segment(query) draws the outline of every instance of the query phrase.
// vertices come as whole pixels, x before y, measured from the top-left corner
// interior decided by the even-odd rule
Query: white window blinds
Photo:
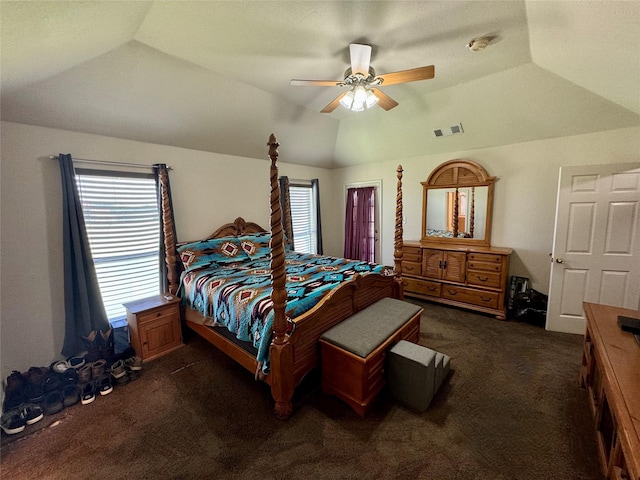
[[[126,317],[126,311],[121,304],[160,293],[159,257],[160,225],[156,182],[152,175],[131,173],[107,172],[93,170],[77,169],[76,175],[90,247],[106,312],[110,323]]]
[[[317,253],[317,207],[314,192],[311,185],[295,185],[291,184],[289,188],[290,202],[295,251],[302,253]]]

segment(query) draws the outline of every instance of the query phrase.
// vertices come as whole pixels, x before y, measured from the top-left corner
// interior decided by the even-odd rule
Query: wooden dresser
[[[593,414],[602,471],[606,478],[620,480],[625,479],[640,480],[640,347],[631,333],[621,330],[617,323],[618,315],[640,318],[640,311],[631,310],[589,303],[583,303],[587,322],[580,376],[581,386],[587,389],[591,409]]]
[[[416,241],[403,243],[402,276],[405,295],[491,314],[500,319],[506,319],[506,298],[509,269],[509,257],[512,251],[510,248],[458,245],[426,245]]]

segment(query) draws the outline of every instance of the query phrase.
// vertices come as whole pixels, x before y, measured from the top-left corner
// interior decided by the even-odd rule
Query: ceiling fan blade
[[[333,80],[305,80],[293,79],[290,81],[290,85],[295,86],[339,86],[344,82]]]
[[[330,113],[335,110],[340,103],[339,103],[342,98],[347,92],[343,92],[326,106],[321,110],[321,113]]]
[[[432,64],[431,66],[427,66],[379,75],[375,78],[383,79],[382,85],[386,86],[391,85],[434,78],[435,72],[435,68]]]
[[[370,89],[377,98],[378,96],[378,105],[382,108],[388,111],[399,104],[389,96],[378,89],[372,88]]]
[[[369,75],[369,70],[372,47],[368,45],[356,44],[350,44],[349,49],[350,47],[351,70],[353,75],[360,73],[366,77]]]

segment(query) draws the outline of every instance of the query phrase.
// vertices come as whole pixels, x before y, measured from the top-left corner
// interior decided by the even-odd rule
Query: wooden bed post
[[[401,264],[403,256],[403,210],[402,187],[403,167],[399,164],[396,170],[398,180],[397,185],[396,208],[395,222],[394,243],[394,271],[399,280],[402,273],[402,266]]]
[[[272,395],[275,401],[275,413],[278,418],[283,420],[289,418],[292,412],[292,399],[294,391],[293,366],[293,353],[287,332],[287,322],[285,310],[287,297],[284,241],[277,162],[279,145],[272,133],[268,141],[271,164],[270,171],[271,194],[270,198],[271,212],[271,238],[270,242],[271,254],[272,298],[274,314],[274,335],[270,350],[271,372],[271,385]]]
[[[166,168],[161,168],[158,175],[161,194],[161,219],[163,230],[163,235],[165,251],[165,261],[167,268],[167,277],[169,294],[175,295],[179,287],[179,277],[177,269],[178,261],[176,246],[176,239],[174,233],[173,217],[170,202],[167,193],[168,176]]]

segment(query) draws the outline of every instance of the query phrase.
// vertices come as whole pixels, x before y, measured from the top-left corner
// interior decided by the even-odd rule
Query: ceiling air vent
[[[450,127],[437,129],[433,130],[433,133],[435,137],[440,137],[447,136],[455,134],[464,133],[463,129],[462,124],[457,124]]]

